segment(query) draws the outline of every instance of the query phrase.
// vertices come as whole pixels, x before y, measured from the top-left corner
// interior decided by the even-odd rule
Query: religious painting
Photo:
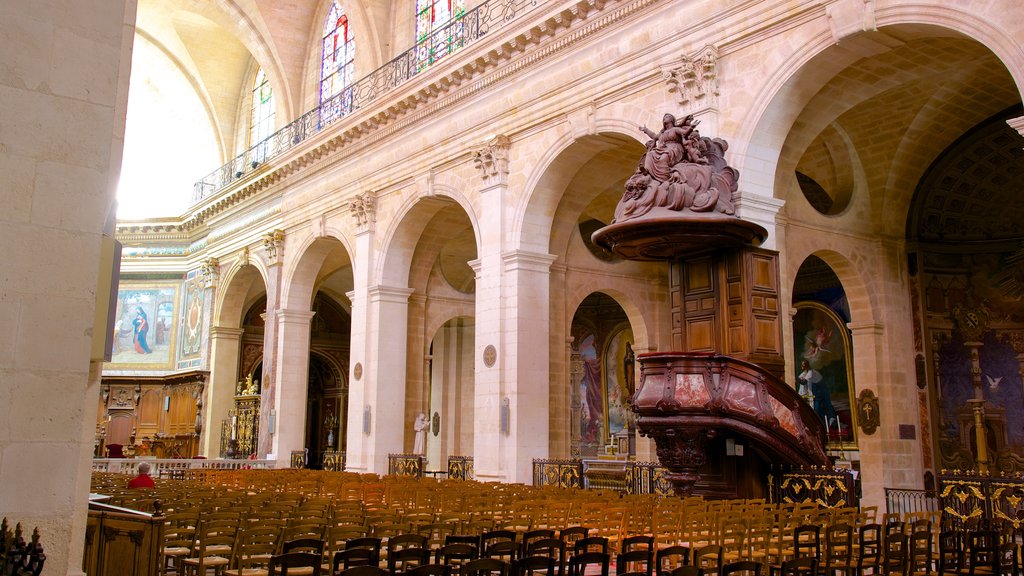
[[[189,271],[185,278],[184,287],[182,332],[177,369],[197,368],[201,362],[201,348],[204,320],[204,298],[205,288],[201,269]]]
[[[582,444],[586,446],[597,446],[602,444],[605,436],[605,428],[602,392],[601,368],[595,343],[596,339],[594,333],[588,333],[581,340],[578,352],[582,374],[579,382],[580,414],[580,439]]]
[[[626,329],[617,332],[608,339],[607,346],[604,356],[604,386],[605,424],[606,436],[602,439],[606,445],[615,441],[616,436],[624,432],[628,433],[632,422],[632,413],[629,407],[631,398],[628,388],[627,376],[625,372],[625,361],[628,348],[628,344],[632,342],[632,334],[630,330]]]
[[[178,323],[177,307],[180,282],[133,282],[129,280],[122,280],[119,287],[114,327],[112,356],[110,362],[106,364],[106,369],[136,369],[169,370],[174,367],[174,354]]]
[[[1012,343],[1014,335],[990,330],[984,333],[978,342],[967,345],[958,330],[950,332],[938,331],[933,332],[933,345],[937,353],[940,421],[938,437],[942,469],[974,469],[978,458],[976,421],[973,406],[982,400],[988,461],[1001,471],[1014,472],[1024,469],[1024,429],[1018,424],[1024,421],[1024,396],[1020,371],[1020,361]],[[971,369],[971,347],[976,348],[981,372],[979,386],[975,383]]]
[[[795,305],[797,311],[793,319],[794,356],[798,391],[813,408],[827,431],[829,448],[855,448],[856,438],[853,393],[852,352],[849,332],[841,318],[831,308],[816,302],[802,302]]]

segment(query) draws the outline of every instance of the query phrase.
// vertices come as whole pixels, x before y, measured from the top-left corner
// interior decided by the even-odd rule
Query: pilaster
[[[276,459],[276,468],[287,468],[290,463],[290,451],[303,449],[305,444],[306,413],[311,321],[314,315],[313,311],[278,309],[275,314],[278,336],[275,349],[274,399],[266,431],[271,441],[272,453],[266,457]],[[261,409],[261,426],[264,419]],[[266,399],[264,390],[264,408]],[[264,432],[261,428],[261,439]]]
[[[203,435],[200,453],[208,458],[217,458],[220,453],[220,422],[227,417],[229,409],[233,408],[233,400],[236,386],[242,329],[217,326],[210,329],[210,383],[207,387],[207,399],[204,412]]]

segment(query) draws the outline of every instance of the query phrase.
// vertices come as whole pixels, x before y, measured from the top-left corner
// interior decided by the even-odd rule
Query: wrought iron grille
[[[768,476],[769,493],[775,503],[814,502],[825,508],[854,507],[860,504],[852,471],[812,467],[808,469],[798,469],[780,473],[774,470]]]
[[[306,450],[298,450],[296,451],[291,451],[290,456],[290,467],[296,469],[302,469],[306,467]]]
[[[626,488],[628,494],[654,494],[664,496],[674,496],[674,487],[666,476],[668,471],[657,463],[649,462],[631,462],[626,465]]]
[[[406,51],[282,128],[195,183],[191,203],[197,204],[291,149],[341,118],[361,109],[430,67],[437,60],[481,39],[490,33],[505,26],[538,5],[538,0],[490,0],[455,18],[445,26],[439,28]]]
[[[389,475],[402,476],[422,477],[424,472],[425,464],[425,457],[418,454],[389,454]]]
[[[323,453],[322,469],[326,471],[334,471],[339,472],[344,471],[346,462],[346,453],[342,451],[328,450]]]
[[[557,486],[569,488],[583,488],[583,464],[581,460],[533,459],[533,486]]]
[[[472,480],[474,477],[474,466],[473,457],[469,456],[448,456],[448,479]]]
[[[992,526],[999,524],[1012,526],[1015,531],[1024,526],[1024,479],[1018,477],[988,476],[975,475],[971,472],[963,473],[955,472],[951,474],[942,474],[938,476],[938,496],[943,518],[943,525],[955,528],[961,528],[965,525],[980,524],[984,526]]]

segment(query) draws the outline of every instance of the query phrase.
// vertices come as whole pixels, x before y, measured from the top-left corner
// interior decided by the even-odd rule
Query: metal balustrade
[[[192,206],[198,204],[323,130],[341,118],[361,109],[428,69],[439,60],[471,44],[510,23],[539,5],[538,0],[490,0],[462,14],[457,14],[451,22],[427,36],[411,48],[301,116],[195,183],[191,201]]]

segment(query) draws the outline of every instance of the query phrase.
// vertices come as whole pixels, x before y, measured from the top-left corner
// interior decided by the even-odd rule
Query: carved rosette
[[[376,207],[377,199],[373,191],[368,191],[361,194],[357,194],[349,203],[349,208],[352,215],[355,220],[357,228],[361,231],[371,230],[376,220]]]
[[[280,230],[273,230],[275,231],[264,234],[263,239],[263,247],[268,260],[268,264],[273,265],[280,263],[284,238],[284,232]]]
[[[503,184],[507,182],[509,171],[509,154],[511,146],[511,141],[506,135],[497,135],[482,145],[473,150],[472,154],[474,163],[487,185]]]
[[[670,92],[677,93],[680,105],[696,110],[709,109],[717,109],[719,93],[718,52],[716,47],[710,45],[690,56],[683,56],[678,66],[663,69],[662,73]]]

